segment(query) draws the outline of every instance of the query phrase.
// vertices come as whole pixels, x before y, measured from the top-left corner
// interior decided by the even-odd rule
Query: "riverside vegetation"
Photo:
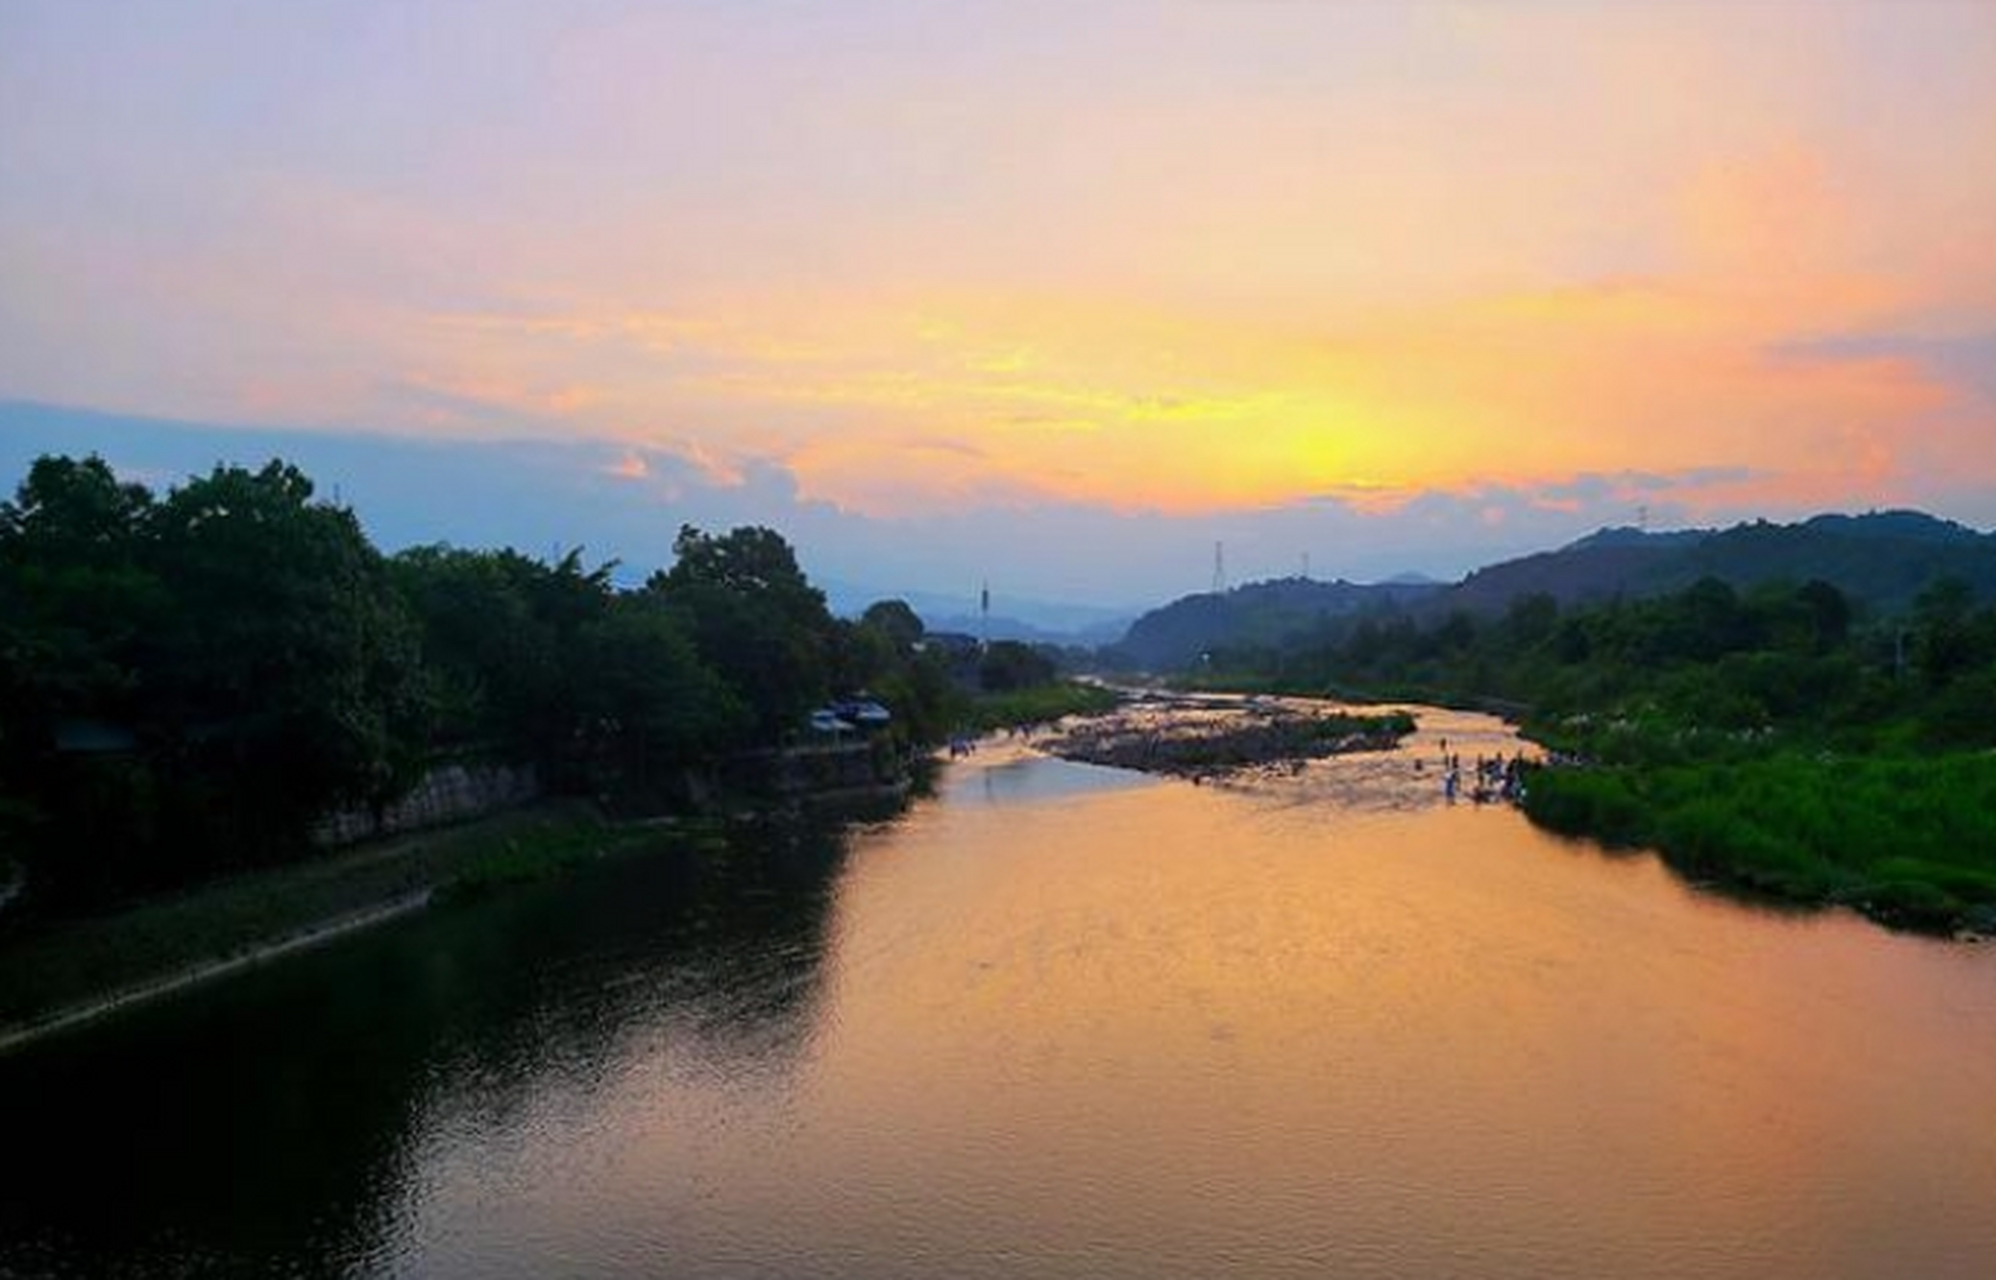
[[[807,740],[809,709],[860,690],[892,711],[891,724],[868,735],[874,752],[900,762],[965,726],[1043,718],[1094,704],[1101,694],[1060,682],[1050,654],[1005,641],[970,654],[926,647],[922,622],[903,601],[879,601],[856,620],[835,618],[782,537],[765,528],[678,532],[674,563],[627,590],[613,584],[614,563],[586,565],[578,548],[544,563],[515,551],[425,546],[386,556],[371,545],[350,508],[319,500],[303,472],[277,460],[258,470],[225,465],[161,494],[119,479],[100,458],[42,457],[0,509],[0,890],[16,891],[0,920],[0,988],[36,983],[9,1006],[17,1014],[122,978],[241,950],[254,942],[416,887],[460,890],[519,877],[614,842],[599,815],[636,816],[738,806],[718,791],[727,765]],[[384,807],[439,763],[530,765],[553,803],[527,829],[501,825],[484,855],[449,841],[419,840],[400,862],[329,855],[312,840],[316,821],[336,807]],[[94,919],[137,902],[151,904],[141,925]]]
[[[1546,827],[1620,846],[1652,847],[1689,876],[1800,903],[1849,905],[1890,924],[1926,930],[1996,932],[1996,609],[1977,603],[1966,583],[1946,577],[1927,586],[1907,610],[1872,613],[1823,580],[1740,591],[1713,578],[1669,594],[1562,609],[1549,595],[1524,595],[1497,617],[1460,612],[1425,617],[1389,610],[1339,622],[1286,646],[1216,651],[1204,682],[1235,688],[1477,704],[1513,712],[1563,763],[1532,778],[1526,812]]]

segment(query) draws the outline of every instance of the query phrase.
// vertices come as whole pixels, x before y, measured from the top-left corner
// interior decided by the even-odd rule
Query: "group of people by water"
[[[1056,724],[1046,721],[1030,721],[1003,726],[1002,733],[1007,741],[1021,741],[1030,746],[1036,737],[1043,737],[1054,732]],[[979,739],[978,735],[967,729],[961,729],[951,735],[948,744],[948,753],[951,760],[976,754]]]
[[[1524,800],[1526,764],[1521,751],[1505,758],[1501,753],[1487,757],[1477,753],[1466,775],[1461,755],[1450,751],[1447,738],[1442,738],[1439,745],[1441,759],[1443,795],[1447,803],[1452,804],[1465,797],[1476,804],[1499,802],[1518,803]],[[1416,760],[1416,771],[1425,771],[1425,761]]]

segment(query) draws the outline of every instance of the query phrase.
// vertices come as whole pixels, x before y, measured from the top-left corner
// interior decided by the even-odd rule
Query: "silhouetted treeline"
[[[314,821],[335,807],[386,805],[440,759],[482,759],[535,764],[545,788],[656,808],[678,798],[691,772],[730,754],[797,739],[812,707],[863,690],[894,712],[877,745],[885,751],[938,739],[961,710],[946,658],[922,651],[922,622],[901,602],[878,603],[856,623],[834,618],[779,534],[752,526],[716,536],[688,526],[676,538],[676,562],[632,591],[613,587],[610,565],[586,566],[578,550],[548,564],[514,552],[421,547],[388,558],[372,546],[349,509],[315,500],[308,477],[280,461],[255,471],[224,466],[160,495],[117,478],[102,460],[43,457],[0,510],[0,872],[10,858],[28,867],[30,889],[50,906],[73,907],[308,853]]]
[[[1548,594],[1523,595],[1495,618],[1461,612],[1426,620],[1388,611],[1344,621],[1287,647],[1226,650],[1213,654],[1214,670],[1298,689],[1465,701],[1497,699],[1535,708],[1542,718],[1654,714],[1671,723],[1729,730],[1810,729],[1841,736],[1856,746],[1887,738],[1898,745],[1938,747],[1996,745],[1996,609],[1977,605],[1964,583],[1947,578],[1929,587],[1901,615],[1873,616],[1832,584],[1820,581],[1741,592],[1715,578],[1674,593],[1563,610]]]

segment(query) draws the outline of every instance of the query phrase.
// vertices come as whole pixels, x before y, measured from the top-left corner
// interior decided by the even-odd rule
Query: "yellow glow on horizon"
[[[1950,405],[1950,391],[1907,359],[1788,357],[1780,345],[1806,325],[1861,325],[1887,303],[1884,292],[1858,277],[1803,273],[1786,280],[1630,279],[1479,294],[1313,322],[1309,317],[1246,318],[1086,295],[939,295],[921,300],[826,297],[778,310],[752,300],[706,320],[574,317],[460,325],[466,368],[429,383],[540,415],[600,416],[597,431],[641,443],[661,438],[644,407],[649,397],[691,407],[697,417],[730,422],[731,462],[774,455],[795,471],[803,495],[878,515],[944,508],[970,501],[1054,500],[1174,512],[1271,505],[1326,494],[1383,504],[1412,491],[1553,480],[1583,472],[1674,471],[1718,465],[1788,475],[1787,485],[1883,484],[1893,473],[1893,440]],[[511,349],[537,347],[551,372],[576,354],[624,357],[653,387],[637,395],[478,372],[479,365],[531,370]],[[668,328],[690,367],[660,368],[655,336]]]
[[[1803,23],[1800,6],[1182,6],[1168,24],[1092,18],[1061,66],[1087,76],[1043,78],[1037,28],[1020,62],[995,47],[961,63],[818,50],[788,78],[741,74],[789,46],[759,20],[659,14],[573,34],[590,68],[566,124],[507,148],[439,148],[436,184],[384,190],[370,171],[238,165],[183,253],[40,216],[3,264],[51,317],[5,392],[233,421],[333,424],[460,439],[576,437],[683,457],[714,483],[738,483],[759,462],[788,468],[802,496],[879,517],[1048,501],[1184,513],[1331,497],[1380,510],[1426,491],[1556,487],[1578,475],[1719,476],[1689,486],[1732,502],[1892,502],[1909,483],[1996,485],[1996,406],[1977,378],[1920,347],[1995,333],[1996,82],[1977,74],[1975,50],[1996,50],[1996,26],[1969,8],[1912,22],[1853,7]],[[1905,39],[1900,62],[1872,56],[1881,38]],[[96,160],[115,178],[130,158],[123,147]],[[175,324],[122,322],[151,308]]]

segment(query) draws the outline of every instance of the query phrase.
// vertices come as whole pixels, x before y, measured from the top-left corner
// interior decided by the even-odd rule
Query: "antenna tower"
[[[1227,583],[1224,558],[1224,543],[1217,540],[1214,544],[1214,553],[1212,583],[1211,591],[1215,594],[1221,594],[1227,590]]]

